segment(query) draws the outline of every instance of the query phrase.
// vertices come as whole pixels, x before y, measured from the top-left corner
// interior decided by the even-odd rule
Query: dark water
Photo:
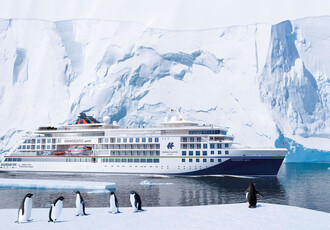
[[[125,207],[130,206],[129,199],[129,192],[134,189],[140,194],[144,206],[183,206],[200,205],[225,204],[246,202],[244,193],[250,182],[256,183],[257,190],[263,194],[264,198],[259,199],[260,202],[291,205],[330,213],[330,164],[283,164],[277,178],[247,178],[225,177],[159,177],[132,175],[80,174],[52,174],[20,173],[1,173],[0,178],[5,178],[65,180],[101,181],[117,183],[116,193],[121,207]],[[18,208],[21,201],[25,194],[29,192],[33,193],[33,207],[37,208],[44,207],[49,207],[49,204],[60,195],[65,197],[64,207],[75,207],[75,194],[69,190],[55,190],[3,188],[0,191],[0,208]],[[109,193],[99,193],[91,191],[81,191],[86,203],[87,207],[109,207]],[[154,183],[160,183],[157,185],[140,185],[141,181],[149,180]]]

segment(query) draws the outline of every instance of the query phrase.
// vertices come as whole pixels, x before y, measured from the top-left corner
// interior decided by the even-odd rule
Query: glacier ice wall
[[[322,30],[328,27],[329,18],[322,18],[285,22],[275,25],[254,25],[194,31],[173,31],[150,28],[134,22],[121,22],[90,20],[80,20],[56,22],[32,20],[0,20],[0,71],[2,79],[0,83],[0,151],[5,152],[16,145],[20,137],[39,126],[72,123],[78,114],[83,111],[100,119],[105,115],[109,115],[112,121],[118,121],[121,126],[158,125],[172,108],[181,108],[183,114],[187,119],[229,127],[231,134],[236,135],[236,141],[246,146],[268,147],[275,146],[283,147],[279,142],[281,135],[305,147],[324,151],[325,155],[329,153],[329,69],[326,65],[328,54],[321,46],[327,47],[328,33]],[[292,161],[299,161],[299,153],[291,148]],[[314,29],[313,20],[325,21],[319,29]]]

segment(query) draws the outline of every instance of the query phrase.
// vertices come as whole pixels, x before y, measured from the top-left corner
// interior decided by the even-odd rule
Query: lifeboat
[[[63,151],[57,151],[59,152],[54,152],[51,154],[56,155],[63,155],[67,152]]]

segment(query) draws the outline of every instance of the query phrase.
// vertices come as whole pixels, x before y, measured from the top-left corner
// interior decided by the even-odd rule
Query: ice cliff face
[[[180,108],[186,119],[229,127],[231,134],[236,135],[236,141],[246,146],[269,147],[289,147],[288,161],[330,161],[329,156],[330,147],[329,140],[329,79],[330,69],[327,65],[330,33],[327,28],[330,23],[330,18],[315,18],[277,24],[273,26],[267,25],[255,25],[196,31],[169,31],[150,28],[136,23],[104,21],[82,20],[55,22],[31,20],[0,20],[0,71],[1,75],[0,90],[0,149],[4,152],[13,147],[20,136],[42,125],[53,125],[72,123],[78,114],[83,111],[100,119],[106,115],[123,126],[158,125],[169,112],[171,108]],[[303,154],[304,150],[312,150],[311,154]]]

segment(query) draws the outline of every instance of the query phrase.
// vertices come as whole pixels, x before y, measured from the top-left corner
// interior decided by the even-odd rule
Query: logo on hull
[[[174,143],[173,142],[169,142],[167,146],[167,149],[173,149],[174,145]]]

